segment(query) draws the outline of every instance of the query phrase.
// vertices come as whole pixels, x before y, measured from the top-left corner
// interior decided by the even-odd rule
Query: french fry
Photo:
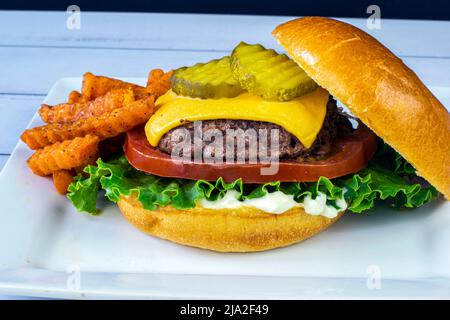
[[[83,98],[87,101],[92,100],[100,96],[104,95],[109,91],[113,89],[132,89],[136,96],[136,99],[140,99],[145,98],[148,94],[146,88],[135,84],[126,82],[116,79],[106,77],[102,76],[97,76],[89,72],[84,74],[81,92]]]
[[[151,69],[149,73],[147,83],[147,87],[149,87],[156,82],[158,82],[160,78],[164,75],[164,71],[161,69]]]
[[[78,102],[82,102],[81,99],[82,98],[81,93],[75,90],[73,91],[71,91],[68,97],[67,103],[70,104],[76,103]]]
[[[71,104],[65,103],[54,106],[50,106],[43,104],[39,110],[39,113],[43,121],[47,123],[58,123],[71,122],[92,117],[96,117],[102,114],[132,103],[135,100],[133,91],[130,89],[113,89],[104,95],[96,98],[96,99],[83,103],[77,103]]]
[[[72,139],[76,137],[82,137],[89,134],[97,135],[102,140],[106,138],[113,137],[134,127],[147,121],[154,112],[154,98],[151,96],[145,99],[138,100],[128,105],[103,114],[98,117],[91,117],[87,119],[83,119],[70,123],[55,123],[29,129],[22,134],[21,139],[32,149],[38,149],[57,142]]]
[[[150,71],[148,78],[147,85],[147,91],[156,98],[162,95],[167,92],[170,88],[171,87],[170,78],[172,74],[172,71],[165,73],[160,69],[155,69]]]
[[[95,162],[98,156],[98,148],[99,138],[93,135],[88,135],[82,138],[77,137],[73,139],[55,143],[44,148],[37,150],[27,161],[30,168],[35,174],[42,176],[50,175],[57,171],[70,169],[83,166]]]
[[[70,170],[62,170],[54,172],[53,172],[52,176],[54,185],[57,192],[61,194],[61,195],[65,195],[67,192],[68,187],[74,180],[73,176],[73,172]]]

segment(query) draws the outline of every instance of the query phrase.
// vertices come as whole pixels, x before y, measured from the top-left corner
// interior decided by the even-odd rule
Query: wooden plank
[[[6,163],[9,157],[9,155],[0,155],[0,173]]]
[[[81,29],[70,30],[65,26],[68,15],[65,11],[50,12],[2,11],[0,15],[0,46],[28,46],[106,48],[133,48],[145,50],[158,50],[162,49],[183,50],[229,51],[240,41],[257,42],[276,48],[276,42],[271,36],[271,32],[275,26],[293,18],[291,17],[229,15],[167,14],[143,13],[105,13],[81,12]],[[342,19],[368,32],[378,39],[398,55],[407,56],[450,57],[450,21],[391,20],[382,18],[381,30],[367,30],[366,19]]]
[[[31,120],[34,114],[44,98],[44,96],[27,96],[5,95],[0,95],[0,136],[2,137],[0,140],[0,155],[9,154],[11,153],[18,141],[21,134]]]
[[[152,68],[158,68],[168,69],[221,57],[223,53],[213,52],[171,51],[113,50],[64,48],[1,48],[0,53],[0,69],[5,76],[0,78],[0,93],[14,93],[19,94],[23,93],[46,94],[54,82],[63,77],[77,77],[88,71],[99,74],[116,77],[146,77],[148,72]],[[450,85],[450,78],[448,74],[450,67],[450,59],[426,58],[404,58],[405,63],[418,73],[427,85],[436,85],[441,86]]]
[[[88,71],[98,74],[116,77],[146,77],[150,69],[156,67],[167,69],[209,60],[221,56],[221,53],[213,52],[189,52],[167,51],[119,50],[86,49],[67,48],[1,48],[0,53],[0,70],[8,77],[0,77],[0,93],[31,93],[46,94],[54,82],[63,77],[78,77]]]

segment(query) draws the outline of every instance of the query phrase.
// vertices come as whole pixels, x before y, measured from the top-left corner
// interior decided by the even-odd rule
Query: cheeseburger
[[[181,244],[224,252],[244,252],[265,250],[289,245],[306,239],[327,228],[344,214],[359,214],[375,206],[388,206],[403,209],[419,207],[438,197],[440,193],[450,199],[450,115],[443,106],[403,62],[371,36],[351,25],[327,18],[309,17],[290,21],[277,27],[272,33],[288,54],[281,54],[257,44],[239,43],[229,55],[212,61],[174,70],[171,79],[171,88],[154,102],[156,110],[145,125],[137,127],[126,133],[122,154],[108,161],[100,159],[70,186],[68,197],[79,210],[94,212],[98,190],[104,189],[109,200],[116,202],[127,220],[144,232]]]

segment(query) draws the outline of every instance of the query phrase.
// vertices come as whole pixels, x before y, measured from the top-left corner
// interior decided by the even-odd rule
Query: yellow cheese
[[[326,90],[319,88],[314,91],[301,97],[286,102],[266,101],[259,97],[244,93],[234,98],[212,99],[202,99],[178,96],[171,90],[156,100],[157,110],[147,123],[145,127],[146,136],[152,146],[157,146],[163,135],[172,129],[181,125],[187,121],[191,122],[196,121],[222,119],[238,120],[261,121],[273,123],[279,125],[298,138],[301,143],[307,148],[311,146],[322,126],[326,114],[326,110],[329,94]]]

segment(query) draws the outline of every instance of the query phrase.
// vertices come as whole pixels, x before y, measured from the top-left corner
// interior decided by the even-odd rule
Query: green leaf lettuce
[[[322,177],[315,183],[288,183],[272,182],[259,185],[246,185],[239,179],[231,183],[226,183],[220,178],[213,183],[203,180],[196,181],[180,179],[164,178],[144,173],[133,168],[128,162],[124,156],[108,162],[104,162],[99,158],[96,166],[90,165],[84,169],[84,175],[79,175],[68,189],[68,197],[78,211],[88,212],[94,214],[98,214],[97,203],[98,192],[103,189],[107,198],[113,202],[118,202],[121,196],[135,195],[145,209],[154,210],[162,206],[171,205],[178,209],[184,209],[193,208],[200,199],[205,199],[213,201],[221,198],[229,190],[234,190],[238,192],[239,200],[249,199],[262,197],[271,192],[278,191],[292,195],[296,201],[301,202],[308,195],[314,198],[321,192],[326,194],[329,205],[334,205],[335,201],[344,197],[350,211],[357,213],[365,211],[373,207],[378,201],[397,208],[409,208],[418,207],[434,199],[439,194],[433,187],[422,183],[417,183],[420,179],[415,175],[415,171],[411,165],[392,149],[385,144],[366,168],[352,175],[332,180]]]

